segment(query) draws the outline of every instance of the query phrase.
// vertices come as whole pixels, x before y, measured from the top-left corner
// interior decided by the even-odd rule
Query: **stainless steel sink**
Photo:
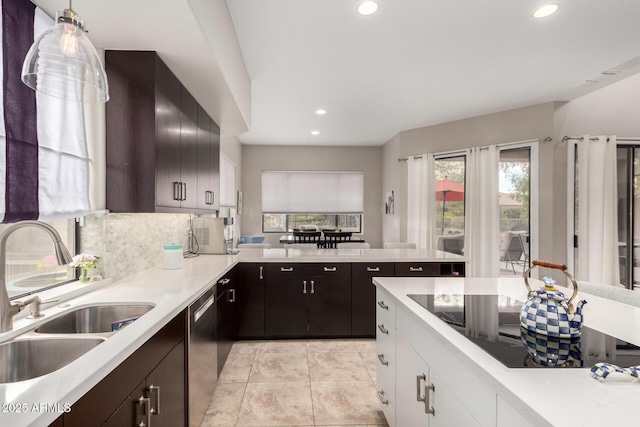
[[[83,338],[76,337],[72,338],[51,338],[43,337],[39,338],[18,339],[0,344],[0,383],[9,383],[27,380],[47,374],[57,370],[72,362],[105,340],[99,337]]]
[[[151,304],[121,305],[106,304],[104,305],[95,305],[77,309],[50,320],[39,327],[35,331],[36,333],[63,334],[102,333],[109,333],[120,329],[146,313],[155,306]]]

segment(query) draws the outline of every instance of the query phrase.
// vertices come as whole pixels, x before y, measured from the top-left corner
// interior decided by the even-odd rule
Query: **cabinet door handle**
[[[160,415],[160,386],[156,386],[152,384],[149,388],[150,394],[155,394],[155,398],[154,400],[155,404],[151,406],[150,412],[155,415]]]
[[[389,363],[385,358],[383,353],[379,354],[377,356],[380,361],[382,365],[387,366],[389,365]]]
[[[416,267],[410,266],[409,270],[412,272],[421,272],[423,271],[423,267],[419,266],[421,267]]]
[[[311,280],[310,282],[311,286],[310,293],[313,294],[315,293],[314,282],[314,280]]]
[[[259,279],[262,280],[264,279],[263,270],[264,272],[264,268],[265,267],[261,266],[259,268]]]
[[[367,267],[367,272],[378,272],[380,271],[380,267]]]
[[[382,309],[387,310],[389,309],[389,305],[388,307],[384,302],[385,301],[379,301],[378,304]]]
[[[281,267],[280,270],[282,272],[293,272],[294,270],[294,268],[292,267]]]
[[[418,402],[423,402],[425,401],[425,397],[421,396],[422,385],[421,382],[424,381],[426,382],[426,376],[423,372],[423,374],[417,376],[416,379],[416,388],[417,386],[416,397]]]
[[[425,396],[424,398],[425,408],[425,412],[426,414],[430,414],[435,416],[435,410],[434,408],[430,406],[429,393],[429,391],[435,393],[435,387],[433,383],[432,382],[429,386],[425,385],[424,392]]]
[[[389,330],[387,330],[384,326],[384,324],[380,324],[379,326],[378,324],[378,329],[384,334],[389,334]]]
[[[180,196],[179,191],[180,193],[179,184],[181,183],[177,182],[173,182],[173,192],[174,192],[173,196],[173,200],[180,200]]]
[[[236,290],[234,289],[229,289],[230,297],[229,301],[228,302],[232,303],[236,301]]]
[[[151,416],[150,399],[143,396],[141,396],[138,401],[136,405],[143,407],[143,411],[142,414],[145,415],[146,421],[146,425],[144,421],[142,421],[137,425],[140,427],[149,427],[151,422]]]
[[[183,188],[182,192],[182,196],[181,200],[184,201],[187,199],[187,185],[186,183],[182,183],[182,188]]]
[[[306,294],[307,292],[306,284],[307,284],[306,280],[304,280],[303,283],[303,294]]]
[[[377,391],[377,393],[380,399],[381,403],[385,405],[389,405],[389,400],[384,397],[385,395],[384,390],[379,390],[381,391]]]
[[[333,266],[335,267],[326,267],[325,265],[324,270],[326,272],[335,272],[337,271],[337,267]]]
[[[205,204],[209,205],[210,204],[209,197],[209,191],[205,191]]]

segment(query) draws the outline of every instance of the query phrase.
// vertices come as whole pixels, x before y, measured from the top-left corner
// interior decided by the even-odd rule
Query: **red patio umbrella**
[[[436,201],[443,201],[442,216],[442,227],[441,232],[444,233],[444,221],[445,207],[446,201],[464,201],[464,185],[458,182],[451,180],[447,179],[443,179],[435,182]]]

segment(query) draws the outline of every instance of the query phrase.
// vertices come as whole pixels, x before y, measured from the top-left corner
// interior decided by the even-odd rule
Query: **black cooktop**
[[[529,368],[540,367],[551,368],[590,367],[599,362],[607,362],[623,367],[640,365],[640,347],[584,326],[579,338],[565,339],[550,337],[529,331],[521,327],[519,317],[522,302],[503,295],[413,294],[408,296],[436,316],[494,357],[506,366],[512,368]]]

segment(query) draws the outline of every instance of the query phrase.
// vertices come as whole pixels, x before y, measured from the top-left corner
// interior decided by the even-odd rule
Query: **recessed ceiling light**
[[[358,13],[364,16],[366,16],[371,15],[377,11],[379,7],[378,3],[374,1],[368,0],[368,1],[361,2],[357,9]]]
[[[311,133],[311,135],[318,135],[321,133],[317,130],[312,130]]]
[[[555,13],[559,9],[559,5],[555,4],[550,4],[541,7],[536,10],[533,14],[534,19],[535,18],[544,18],[549,16]]]
[[[318,115],[324,115],[328,112],[326,110],[322,109],[318,109],[314,112]]]

